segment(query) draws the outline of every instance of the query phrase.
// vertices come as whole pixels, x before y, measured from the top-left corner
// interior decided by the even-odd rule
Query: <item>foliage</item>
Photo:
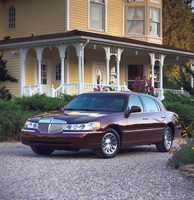
[[[13,96],[9,93],[9,89],[8,91],[5,86],[4,86],[0,88],[0,100],[10,101],[12,97]]]
[[[137,78],[136,76],[134,83],[132,85],[133,91],[137,92],[144,93],[152,95],[154,94],[154,88],[151,83],[151,79],[148,80],[146,77],[147,76],[143,76],[142,80],[140,76],[138,76]]]
[[[9,101],[0,100],[0,122],[1,120],[0,127],[0,141],[20,140],[19,139],[20,131],[24,124],[26,120],[30,117],[40,113],[43,112],[51,110],[56,110],[58,104],[66,104],[75,96],[66,95],[62,95],[62,97],[60,98],[55,98],[47,97],[45,94],[41,95],[38,94],[31,97],[14,98],[13,101],[7,102]]]
[[[166,45],[184,49],[189,50],[194,50],[193,43],[194,45],[193,38],[193,26],[192,22],[193,18],[192,10],[189,4],[188,5],[189,1],[177,0],[163,0],[163,20],[164,18],[163,22],[163,43]]]
[[[168,160],[167,165],[174,168],[178,168],[180,165],[193,164],[194,162],[194,139],[192,138],[186,138],[188,139],[180,140],[175,140],[176,143],[177,141],[177,145],[171,149],[170,153],[172,153],[172,157]]]
[[[193,113],[194,107],[194,96],[189,97],[183,96],[185,95],[180,95],[174,94],[170,92],[165,92],[164,97],[165,95],[165,100],[164,98],[163,103],[167,109],[168,110],[172,111],[178,114],[179,115],[179,119],[181,124],[183,128],[187,127],[192,126],[194,125],[193,123],[194,119],[194,111]]]
[[[8,74],[8,70],[6,69],[7,67],[7,60],[4,60],[3,57],[3,52],[0,56],[0,82],[10,81],[13,82],[17,82],[17,79],[16,79],[10,75]]]
[[[102,86],[98,85],[92,89],[94,90],[92,91],[114,91],[114,89],[110,86]]]
[[[179,89],[183,88],[183,90],[187,91],[191,94],[189,95],[194,95],[194,90],[191,86],[190,79],[191,81],[191,77],[194,77],[194,72],[190,69],[190,65],[189,67],[188,64],[183,63],[182,66],[180,66],[173,64],[165,65],[164,68],[164,88],[169,89]]]
[[[70,100],[68,96],[67,98],[68,100],[65,99],[65,94],[62,99],[58,98],[54,98],[46,96],[46,94],[36,94],[30,97],[24,97],[22,98],[18,97],[14,99],[14,102],[19,105],[24,109],[22,110],[33,111],[37,111],[44,112],[50,110],[56,110],[58,104],[65,104]]]

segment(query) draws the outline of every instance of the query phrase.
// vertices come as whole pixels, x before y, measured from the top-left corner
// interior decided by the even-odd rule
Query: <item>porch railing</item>
[[[58,88],[54,89],[54,86],[52,86],[50,96],[53,97],[59,97],[61,93],[63,94],[76,95],[78,94],[79,84],[77,83],[72,83],[68,84],[67,83],[60,85]],[[100,84],[96,84],[84,83],[83,86],[83,92],[90,92],[95,90],[93,89],[98,87],[100,88],[111,87],[113,90],[118,91],[130,91],[125,84],[121,86],[112,85]]]
[[[31,96],[35,94],[40,93],[41,89],[41,86],[39,85],[34,85],[30,86],[24,86],[24,95],[27,96]]]
[[[163,98],[164,100],[164,93],[167,91],[169,91],[174,94],[182,94],[186,96],[189,96],[189,92],[186,91],[182,89],[182,90],[168,89],[162,89],[162,90],[159,88],[155,88],[154,91],[155,95],[159,97],[158,98],[162,100]]]

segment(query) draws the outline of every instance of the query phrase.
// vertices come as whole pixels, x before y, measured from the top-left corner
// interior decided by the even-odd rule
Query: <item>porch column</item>
[[[160,92],[159,99],[162,100],[164,99],[164,95],[163,84],[163,70],[164,60],[166,55],[161,54],[160,63],[160,73],[159,77],[160,85]]]
[[[89,41],[88,39],[86,43],[82,43],[74,44],[74,46],[75,46],[78,59],[78,94],[80,94],[84,92],[84,50],[85,46],[89,43]]]
[[[190,62],[190,67],[192,72],[194,72],[194,65],[193,67],[194,63],[194,59],[191,59]],[[194,88],[194,79],[192,75],[191,78],[191,87]]]
[[[24,48],[21,48],[20,51],[20,96],[23,97],[21,96],[25,95],[24,89],[25,83],[25,68],[26,56],[28,49]]]
[[[122,49],[118,48],[117,51],[116,61],[117,65],[117,86],[119,92],[120,89],[120,65],[121,55],[124,49]]]
[[[41,84],[41,69],[42,57],[42,53],[44,49],[43,47],[37,47],[39,48],[35,48],[36,54],[37,54],[38,66],[38,80],[37,80],[39,88],[39,93],[43,92],[42,91]]]
[[[153,53],[149,53],[151,61],[151,81],[153,88],[154,86],[154,72],[155,58],[155,54]]]
[[[109,72],[110,66],[109,62],[110,64],[110,47],[102,47],[105,49],[106,57],[106,83],[108,86],[110,81],[109,80],[110,74],[109,76],[110,70]]]
[[[61,60],[61,92],[64,93],[64,83],[65,81],[64,82],[65,78],[65,73],[64,69],[65,67],[64,66],[65,54],[67,46],[68,45],[58,45],[57,48],[58,48]]]

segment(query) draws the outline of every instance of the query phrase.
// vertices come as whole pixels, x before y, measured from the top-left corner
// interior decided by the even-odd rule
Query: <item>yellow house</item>
[[[1,86],[5,85],[14,96],[32,95],[36,93],[45,93],[51,96],[57,96],[61,93],[74,94],[91,91],[98,85],[101,87],[106,86],[110,86],[116,90],[129,90],[136,76],[145,76],[151,79],[157,93],[162,100],[163,96],[163,67],[164,63],[175,63],[185,61],[189,61],[193,64],[194,53],[181,49],[169,47],[162,44],[162,0],[40,0],[0,0],[0,52],[3,52],[3,58],[7,60],[9,74],[18,79],[17,83],[6,82],[0,83]],[[193,79],[191,83],[193,87]]]

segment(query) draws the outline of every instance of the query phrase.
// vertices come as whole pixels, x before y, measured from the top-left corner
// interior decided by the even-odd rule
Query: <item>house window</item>
[[[158,36],[159,38],[160,34],[160,9],[156,8],[152,8],[151,6],[150,11],[150,36]]]
[[[55,68],[55,80],[57,81],[61,81],[61,63],[58,63]]]
[[[14,29],[15,28],[16,16],[16,11],[15,6],[14,8],[13,6],[9,8],[8,11],[8,29]]]
[[[144,35],[145,33],[145,8],[141,6],[135,7],[128,6],[127,9],[127,19],[126,32],[127,34]]]
[[[47,83],[47,78],[48,74],[47,69],[47,65],[46,64],[42,64],[41,67],[41,84],[46,85]]]
[[[105,30],[105,0],[90,0],[90,28],[93,29],[103,31]]]

